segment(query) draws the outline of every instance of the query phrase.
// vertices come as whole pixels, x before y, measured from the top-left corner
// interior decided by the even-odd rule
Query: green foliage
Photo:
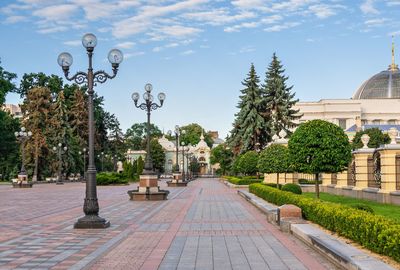
[[[214,164],[219,163],[222,175],[225,175],[227,171],[229,171],[232,165],[233,153],[230,148],[223,144],[220,144],[211,150],[210,161],[211,164]]]
[[[62,90],[63,82],[62,78],[58,76],[53,74],[49,76],[43,73],[44,72],[40,72],[38,73],[34,73],[24,74],[22,79],[20,83],[20,87],[14,90],[14,92],[20,94],[20,97],[23,98],[27,95],[29,90],[33,88],[41,87],[45,87],[49,89],[50,90],[52,94],[58,94],[59,91]]]
[[[388,204],[384,203],[380,203],[373,201],[349,197],[337,195],[326,193],[321,193],[321,200],[324,201],[336,203],[349,206],[361,203],[367,205],[372,208],[375,214],[383,216],[386,218],[391,219],[400,224],[400,206],[398,205]],[[316,195],[313,194],[315,193],[307,192],[302,195],[308,198],[312,198]]]
[[[249,185],[255,183],[261,183],[262,181],[261,179],[249,178],[241,178],[237,177],[227,176],[228,177],[223,177],[229,182],[236,185]]]
[[[299,184],[310,185],[316,184],[316,181],[315,180],[299,179],[298,178],[298,182]],[[319,180],[318,183],[321,184],[322,184],[322,180]]]
[[[127,177],[123,174],[112,172],[104,172],[100,173],[97,173],[96,177],[97,185],[125,185],[129,184],[129,181]]]
[[[388,144],[390,141],[388,134],[383,134],[381,130],[378,128],[372,128],[361,131],[360,131],[356,133],[353,139],[352,146],[353,149],[363,148],[363,144],[361,141],[361,136],[364,134],[368,134],[370,138],[368,145],[369,148],[377,148],[381,145],[384,144]]]
[[[20,165],[18,146],[14,133],[14,132],[19,131],[19,121],[11,116],[9,113],[0,110],[0,165],[0,174],[2,175],[0,178],[2,180],[10,180],[16,176],[15,171],[15,167],[18,167],[17,164]]]
[[[386,218],[369,213],[368,212],[341,205],[303,197],[304,196],[283,191],[260,184],[253,184],[248,187],[250,192],[276,205],[293,204],[301,208],[305,218],[324,227],[325,228],[350,239],[375,252],[389,256],[397,261],[400,261],[400,224]]]
[[[252,175],[256,174],[257,170],[258,157],[258,153],[255,151],[248,151],[242,155],[239,161],[238,167],[240,172],[246,175]]]
[[[164,172],[165,158],[165,153],[162,146],[160,144],[156,138],[155,138],[151,140],[150,145],[150,151],[153,163],[153,167],[156,171],[161,173]]]
[[[260,153],[257,166],[260,172],[265,173],[284,173],[290,171],[289,156],[289,151],[287,147],[283,145],[277,144],[272,144],[266,148]]]
[[[143,172],[144,166],[144,162],[142,157],[140,155],[139,157],[136,161],[136,169],[137,167],[136,173],[138,176],[142,174]]]
[[[292,183],[288,183],[284,185],[281,189],[282,191],[286,191],[296,194],[302,194],[302,190],[300,186],[296,184]]]
[[[11,73],[3,69],[3,68],[1,65],[1,60],[0,62],[0,108],[5,102],[5,101],[7,93],[11,92],[12,91],[16,88],[14,83],[12,81],[17,78],[17,75],[13,73]]]
[[[263,145],[265,141],[265,134],[267,134],[265,118],[261,114],[260,104],[261,102],[261,94],[259,85],[260,81],[253,64],[251,64],[250,70],[246,79],[241,84],[245,87],[241,91],[242,95],[240,96],[240,100],[237,106],[239,108],[239,112],[235,116],[235,120],[233,124],[233,128],[228,139],[228,143],[236,154],[240,153],[244,153],[247,151],[256,149],[256,144],[259,143]]]
[[[270,183],[265,183],[264,185],[274,188],[282,189],[283,184],[282,186],[282,184]]]
[[[137,169],[137,162],[135,161],[132,163],[126,161],[124,162],[123,163],[123,169],[124,169],[123,173],[126,177],[128,179],[133,181],[138,179],[138,177],[136,173]]]
[[[180,141],[185,143],[185,145],[191,144],[192,145],[196,145],[199,143],[201,135],[203,134],[204,138],[204,140],[210,148],[211,148],[213,144],[213,140],[210,135],[211,134],[206,133],[203,127],[196,123],[193,123],[185,126],[181,126],[180,129],[181,131],[185,130],[185,134],[181,134],[180,139]],[[169,138],[174,141],[175,137],[172,132],[172,134]]]
[[[371,213],[374,213],[373,209],[371,207],[366,204],[361,203],[358,203],[350,205],[350,207],[361,210]]]
[[[311,120],[299,126],[290,138],[288,147],[289,151],[289,157],[294,170],[298,172],[311,173],[333,173],[340,172],[346,169],[351,159],[351,147],[349,143],[348,138],[342,129],[338,125],[321,120]]]
[[[270,128],[270,134],[278,134],[281,130],[285,130],[289,134],[291,134],[290,128],[297,126],[293,121],[300,118],[299,110],[294,110],[293,107],[298,101],[298,99],[294,99],[296,93],[291,93],[293,86],[287,87],[285,82],[289,79],[284,74],[283,66],[274,52],[272,60],[268,67],[264,84],[261,90],[262,99],[261,106],[261,110],[268,121],[268,125]]]
[[[143,150],[143,141],[145,141],[147,133],[147,122],[142,122],[144,123],[137,123],[133,124],[129,129],[128,128],[125,135],[126,147],[133,150]],[[157,138],[162,136],[162,132],[161,131],[156,125],[152,124],[150,124],[150,137],[153,138]]]

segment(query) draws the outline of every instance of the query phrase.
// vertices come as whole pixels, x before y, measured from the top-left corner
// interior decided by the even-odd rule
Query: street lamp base
[[[110,227],[110,222],[96,215],[87,215],[83,217],[78,219],[78,221],[74,224],[74,228],[77,229],[101,229]]]
[[[167,190],[161,190],[158,185],[158,176],[154,174],[142,174],[144,175],[140,175],[140,181],[139,186],[137,190],[130,190],[127,192],[130,197],[130,200],[135,201],[151,201],[166,200],[169,193],[169,191]]]

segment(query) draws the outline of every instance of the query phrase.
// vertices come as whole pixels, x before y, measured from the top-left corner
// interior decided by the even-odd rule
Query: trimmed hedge
[[[292,183],[288,183],[284,185],[281,189],[282,191],[286,191],[296,194],[302,194],[302,190],[300,186],[296,184]]]
[[[293,204],[301,208],[305,218],[345,237],[350,239],[375,252],[389,256],[400,262],[400,224],[377,215],[372,214],[362,210],[355,209],[350,207],[303,197],[302,196],[272,188],[262,184],[252,184],[249,188],[250,192],[276,205]]]
[[[260,183],[264,180],[261,179],[247,178],[241,178],[229,176],[225,176],[227,177],[223,177],[229,182],[236,185],[249,185],[255,183]]]
[[[112,172],[104,172],[100,173],[97,173],[96,177],[97,185],[125,185],[129,184],[129,182],[125,175],[123,174]]]

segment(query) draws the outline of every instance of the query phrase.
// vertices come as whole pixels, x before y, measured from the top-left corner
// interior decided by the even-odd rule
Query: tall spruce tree
[[[289,79],[284,74],[283,66],[274,52],[272,60],[267,70],[264,84],[262,85],[261,94],[262,95],[261,110],[263,116],[269,123],[271,135],[278,134],[281,130],[285,130],[289,134],[291,134],[290,129],[297,125],[293,121],[300,118],[299,111],[292,108],[299,100],[294,98],[296,94],[291,92],[293,86],[288,87],[285,82]]]
[[[239,112],[235,114],[236,118],[233,125],[234,126],[229,139],[229,143],[236,154],[245,152],[251,150],[255,150],[257,143],[262,145],[265,140],[266,121],[260,114],[261,93],[259,86],[260,81],[257,75],[253,64],[251,64],[250,70],[246,79],[241,83],[245,88],[241,90],[242,95],[240,96],[240,100],[238,104]]]
[[[27,161],[27,165],[28,173],[31,175],[33,168],[33,180],[40,180],[42,175],[48,173],[47,159],[49,151],[46,139],[48,136],[48,128],[50,125],[51,95],[49,88],[45,87],[34,87],[28,91],[21,108],[24,116],[22,122],[22,126],[27,127],[25,128],[33,133],[32,138],[27,141],[26,146],[26,152],[28,156]]]

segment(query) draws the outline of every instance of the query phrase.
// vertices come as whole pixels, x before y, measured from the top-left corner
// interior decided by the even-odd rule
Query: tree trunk
[[[37,181],[38,179],[38,172],[39,156],[39,144],[37,140],[35,142],[35,164],[33,176],[33,181]]]
[[[316,179],[315,186],[315,190],[316,196],[319,200],[320,195],[319,197],[319,173],[316,173],[315,176],[316,176],[315,179]]]
[[[281,189],[279,187],[279,173],[277,173],[277,189]]]

